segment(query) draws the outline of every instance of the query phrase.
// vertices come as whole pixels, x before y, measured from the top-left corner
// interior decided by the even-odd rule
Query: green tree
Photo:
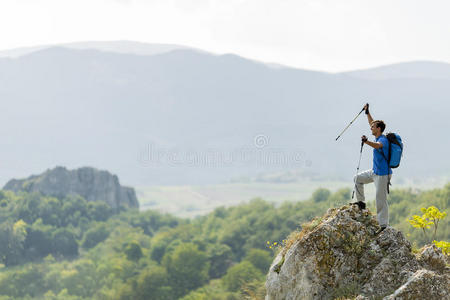
[[[228,223],[221,232],[222,233],[219,239],[219,242],[225,244],[231,248],[237,259],[241,259],[245,254],[245,250],[244,246],[248,240],[248,238],[252,232],[252,228],[249,224],[249,220],[250,216],[246,216]]]
[[[434,206],[431,206],[427,208],[428,209],[423,208],[420,210],[424,213],[424,217],[430,220],[432,223],[434,227],[433,236],[433,241],[436,237],[436,233],[438,228],[439,222],[447,216],[447,212],[440,212],[439,209]]]
[[[46,224],[56,226],[60,226],[61,222],[61,201],[56,198],[50,197],[41,197],[41,200],[37,209],[38,209],[38,217],[42,219],[43,224]]]
[[[18,264],[21,260],[24,249],[24,242],[26,238],[26,224],[22,219],[14,223],[7,221],[0,224],[0,262],[7,266]]]
[[[136,300],[154,300],[168,300],[173,299],[172,289],[169,285],[169,281],[168,274],[165,268],[158,266],[150,266],[142,271],[137,280],[137,286],[134,295]]]
[[[219,278],[223,276],[226,272],[228,268],[232,265],[233,261],[233,255],[230,247],[226,245],[220,244],[212,244],[208,249],[208,260],[210,261],[209,278],[213,279],[214,278]]]
[[[17,198],[14,209],[13,214],[16,219],[23,219],[26,223],[31,224],[38,218],[39,212],[38,208],[41,202],[41,198],[42,196],[38,193],[22,193],[21,196]]]
[[[89,202],[88,205],[88,215],[90,220],[99,221],[105,221],[109,219],[113,214],[114,213],[112,208],[111,207],[111,206],[104,202]]]
[[[244,260],[251,262],[255,267],[263,273],[267,273],[268,269],[269,268],[271,264],[273,259],[271,254],[268,252],[264,250],[258,249],[251,249],[247,254]]]
[[[431,228],[432,224],[434,228],[433,232],[433,236],[431,240],[435,240],[436,234],[438,227],[440,221],[446,217],[447,213],[445,212],[440,212],[439,209],[434,206],[431,206],[427,208],[421,208],[423,216],[413,215],[409,222],[413,227],[422,229],[423,232],[426,238],[428,239],[425,229]]]
[[[161,262],[165,254],[165,252],[169,242],[168,240],[160,238],[153,241],[153,242],[150,255],[151,259],[159,263]]]
[[[232,291],[237,291],[241,289],[244,285],[254,280],[262,280],[263,275],[253,264],[248,261],[242,261],[241,263],[237,264],[232,267],[228,269],[227,274],[223,278],[223,283],[227,290]]]
[[[323,202],[327,201],[331,194],[331,193],[328,189],[322,188],[320,188],[313,192],[312,197],[313,201],[317,203],[319,202]]]
[[[12,297],[8,299],[15,299],[27,296],[27,294],[30,298],[39,296],[48,289],[44,280],[45,272],[42,266],[38,265],[29,265],[19,268],[6,273],[0,277],[0,294],[5,295]]]
[[[26,253],[27,258],[32,259],[41,258],[46,256],[52,252],[52,237],[51,237],[54,227],[42,224],[42,219],[38,219],[38,220],[28,227],[27,234],[24,246]]]
[[[62,256],[67,257],[73,257],[78,255],[78,244],[75,235],[71,230],[64,228],[58,228],[52,235],[52,244],[53,254]]]
[[[208,281],[208,276],[209,266],[206,253],[199,250],[196,245],[189,243],[180,244],[172,253],[167,253],[163,259],[163,264],[168,271],[170,283],[173,289],[175,296],[179,297],[186,294],[189,291],[198,288]]]
[[[62,208],[61,219],[62,226],[67,226],[70,224],[74,226],[78,226],[79,220],[82,217],[88,217],[88,205],[86,200],[80,196],[76,195],[70,195],[62,200],[63,204]]]
[[[91,228],[85,233],[84,238],[82,243],[82,247],[86,249],[89,249],[94,247],[101,242],[103,242],[109,235],[109,231],[105,223],[100,223]]]
[[[143,255],[142,250],[140,245],[137,241],[133,241],[129,243],[126,246],[124,251],[126,255],[128,260],[134,261],[138,261]]]

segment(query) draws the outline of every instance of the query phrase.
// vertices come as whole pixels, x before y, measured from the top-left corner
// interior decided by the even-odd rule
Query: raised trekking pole
[[[336,139],[336,142],[341,136],[352,124],[359,116],[365,109],[364,106],[363,108],[356,116],[344,129],[338,136]],[[368,107],[368,104],[367,105]]]
[[[356,182],[356,178],[357,180],[356,176],[357,176],[359,171],[360,165],[362,154],[363,147],[364,143],[364,141],[362,141],[361,144],[360,155],[358,164],[355,176],[355,180],[354,180],[355,182],[352,194],[352,199],[354,198],[355,190],[357,189]]]

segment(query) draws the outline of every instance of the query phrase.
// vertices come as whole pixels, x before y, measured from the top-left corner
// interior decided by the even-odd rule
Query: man
[[[388,205],[387,201],[388,185],[393,172],[389,167],[387,159],[389,156],[389,142],[387,138],[383,133],[386,126],[384,122],[380,120],[376,120],[374,121],[369,111],[369,104],[366,104],[364,107],[372,133],[375,137],[375,142],[370,142],[364,134],[362,137],[362,142],[374,148],[373,151],[373,168],[356,175],[354,179],[355,183],[356,195],[358,202],[352,203],[358,205],[361,210],[365,208],[364,184],[375,182],[376,192],[376,199],[377,219],[380,225],[380,229],[375,233],[377,234],[381,233],[388,225],[389,221],[388,212]]]

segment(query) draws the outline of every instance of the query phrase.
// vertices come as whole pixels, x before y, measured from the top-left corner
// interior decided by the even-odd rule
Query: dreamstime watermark
[[[259,134],[254,137],[254,144],[256,148],[261,149],[265,147],[269,144],[269,137],[263,134]]]
[[[139,164],[144,167],[161,166],[179,166],[202,167],[223,167],[243,165],[254,165],[258,167],[271,166],[281,166],[312,167],[312,161],[307,158],[305,153],[302,149],[289,150],[278,148],[274,148],[269,145],[270,140],[268,136],[263,134],[259,134],[254,137],[252,146],[246,146],[230,150],[226,150],[211,148],[201,150],[159,147],[153,143],[148,144],[139,151],[137,159]]]

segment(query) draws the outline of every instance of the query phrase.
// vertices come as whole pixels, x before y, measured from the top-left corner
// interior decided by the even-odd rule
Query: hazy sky
[[[396,62],[415,60],[432,60],[450,62],[450,1],[446,0],[235,0],[0,0],[0,49],[68,42],[95,40],[131,40],[153,43],[169,43],[187,45],[217,53],[235,53],[246,57],[303,68],[331,71],[338,71],[361,68]]]

